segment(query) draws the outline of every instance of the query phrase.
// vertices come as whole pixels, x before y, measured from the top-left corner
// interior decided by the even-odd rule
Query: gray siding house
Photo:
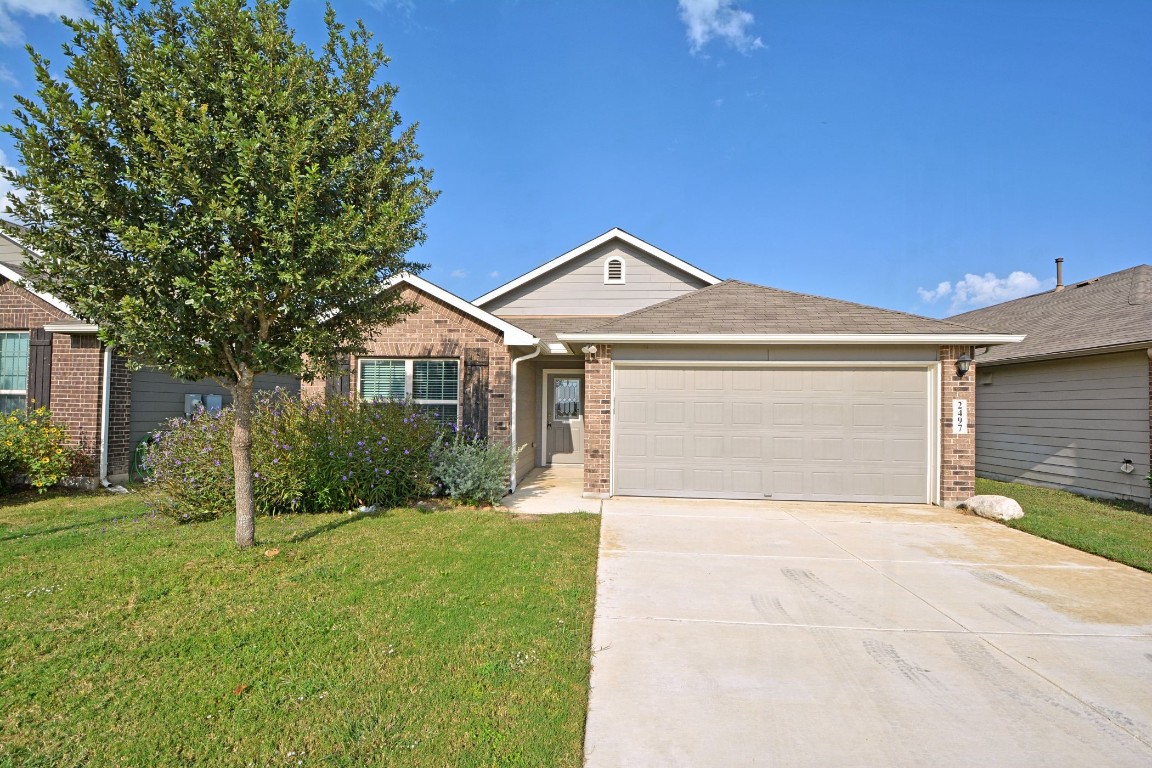
[[[1068,490],[1089,496],[1150,502],[1148,476],[1152,459],[1149,416],[1152,411],[1152,266],[1143,265],[1066,286],[1060,283],[1055,290],[955,316],[951,320],[973,326],[1028,334],[1022,343],[976,350],[976,394],[979,417],[976,430],[977,476]]]

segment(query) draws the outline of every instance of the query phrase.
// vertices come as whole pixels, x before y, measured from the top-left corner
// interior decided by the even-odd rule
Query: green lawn
[[[1007,496],[1019,501],[1026,515],[1022,519],[1006,523],[1012,527],[1147,571],[1152,571],[1152,515],[1147,505],[1131,502],[1090,499],[1063,491],[981,479],[977,479],[977,493]]]
[[[393,511],[376,516],[329,515],[257,520],[258,548],[241,553],[232,546],[231,520],[181,526],[148,515],[138,497],[103,494],[39,497],[24,495],[0,500],[0,766],[318,765],[323,766],[576,766],[581,765],[599,518],[582,514],[519,519],[501,512],[460,509]]]

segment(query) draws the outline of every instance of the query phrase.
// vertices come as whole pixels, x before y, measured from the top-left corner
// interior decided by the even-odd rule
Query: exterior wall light
[[[596,345],[586,345],[581,348],[581,352],[587,355],[592,355],[596,353],[597,349]]]
[[[962,354],[957,359],[955,364],[956,366],[957,375],[961,377],[965,376],[970,369],[972,360],[970,356],[966,354]]]
[[[1131,474],[1134,470],[1134,466],[1131,460],[1126,458],[1122,462],[1121,467],[1121,471],[1127,474]]]

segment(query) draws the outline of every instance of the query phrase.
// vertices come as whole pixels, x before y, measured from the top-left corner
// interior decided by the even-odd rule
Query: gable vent
[[[605,267],[604,282],[607,284],[620,284],[625,283],[625,267],[623,259],[615,257],[606,260]]]

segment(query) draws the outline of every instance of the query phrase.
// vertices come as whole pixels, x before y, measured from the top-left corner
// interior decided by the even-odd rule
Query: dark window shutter
[[[462,402],[462,426],[476,430],[481,437],[488,438],[488,412],[489,390],[488,382],[489,362],[487,350],[468,350],[464,360],[464,388]]]
[[[336,376],[327,378],[325,384],[325,390],[327,395],[332,396],[342,396],[347,397],[350,393],[350,360],[346,358],[339,363],[338,368],[342,373]]]
[[[30,407],[48,407],[50,403],[52,355],[52,334],[42,328],[36,328],[30,330],[29,345],[29,359],[27,393]]]

